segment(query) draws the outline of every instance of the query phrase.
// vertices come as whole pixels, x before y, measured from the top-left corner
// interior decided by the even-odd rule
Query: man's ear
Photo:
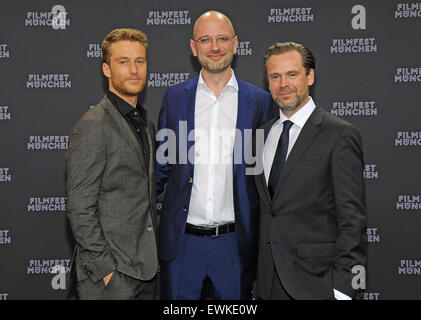
[[[190,46],[193,56],[197,57],[197,52],[195,44],[195,42],[192,38],[190,41]]]
[[[307,76],[307,80],[308,86],[312,86],[314,84],[315,78],[314,69],[310,69],[309,72],[309,74]]]
[[[109,78],[111,77],[111,73],[110,66],[106,63],[104,62],[102,65],[102,67],[103,73],[105,77]]]

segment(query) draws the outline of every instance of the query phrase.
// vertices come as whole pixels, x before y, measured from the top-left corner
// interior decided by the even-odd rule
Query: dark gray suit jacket
[[[126,121],[106,96],[96,106],[84,114],[72,130],[68,151],[66,155],[67,165],[67,213],[77,245],[75,258],[77,276],[79,281],[89,277],[95,282],[99,281],[112,271],[117,270],[138,280],[150,280],[156,275],[158,265],[156,236],[157,226],[156,220],[155,171],[155,128],[149,120],[147,131],[150,153],[149,168],[145,168],[143,153],[135,136]]]
[[[265,178],[263,173],[256,176],[256,183],[259,194],[261,210],[257,286],[257,295],[266,300],[270,292],[274,266],[285,289],[294,299],[333,299],[333,288],[354,298],[356,292],[352,287],[352,279],[354,275],[351,271],[354,265],[366,265],[366,247],[365,243],[366,223],[365,186],[363,176],[364,165],[361,136],[354,126],[316,107],[305,125],[288,157],[276,187],[273,199],[270,198]],[[265,131],[265,140],[272,126],[277,119],[273,119],[262,126]]]

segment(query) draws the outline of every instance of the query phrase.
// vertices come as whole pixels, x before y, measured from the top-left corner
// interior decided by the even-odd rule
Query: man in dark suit
[[[159,288],[157,273],[158,265],[156,236],[157,228],[156,218],[155,131],[153,124],[147,120],[146,111],[138,102],[138,95],[143,89],[146,81],[147,71],[146,53],[147,47],[147,38],[141,31],[133,29],[115,29],[107,35],[102,44],[103,62],[103,72],[109,81],[109,91],[96,106],[84,114],[72,130],[69,147],[66,157],[67,163],[67,213],[76,242],[75,255],[78,294],[80,299],[156,299]]]
[[[269,48],[265,57],[265,68],[272,97],[280,109],[278,117],[269,121],[261,127],[264,131],[265,142],[262,148],[263,173],[256,175],[256,185],[259,193],[261,210],[257,286],[257,296],[263,299],[353,299],[357,291],[352,279],[357,275],[352,272],[354,266],[364,266],[366,262],[365,234],[366,226],[365,188],[362,171],[364,166],[361,135],[355,127],[316,106],[309,94],[309,88],[314,82],[315,59],[310,50],[302,45],[291,42],[275,44]]]
[[[245,175],[244,147],[251,143],[251,134],[247,140],[246,129],[255,129],[273,116],[271,96],[254,85],[238,80],[230,66],[237,47],[237,38],[230,20],[222,13],[211,11],[200,16],[196,22],[190,44],[193,55],[197,57],[202,67],[200,75],[166,90],[160,112],[158,138],[162,142],[157,152],[157,187],[159,193],[166,189],[160,220],[159,235],[159,252],[162,282],[162,297],[168,299],[200,299],[203,282],[212,283],[212,294],[214,299],[249,299],[251,294],[252,283],[255,278],[257,256],[258,200],[253,177]],[[175,133],[174,140],[169,133]]]

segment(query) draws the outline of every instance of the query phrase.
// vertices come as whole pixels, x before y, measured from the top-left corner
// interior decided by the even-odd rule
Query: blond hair
[[[136,29],[126,28],[119,28],[111,31],[104,39],[102,43],[102,61],[105,63],[110,64],[110,54],[109,49],[112,43],[123,40],[136,41],[138,42],[147,50],[148,45],[147,40],[147,36],[141,31]]]

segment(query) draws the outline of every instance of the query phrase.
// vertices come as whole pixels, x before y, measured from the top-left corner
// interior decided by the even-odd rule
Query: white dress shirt
[[[315,108],[315,104],[310,96],[310,100],[299,110],[290,117],[292,118],[287,118],[280,109],[280,119],[273,124],[264,146],[263,158],[264,170],[266,181],[268,184],[270,172],[277,147],[278,142],[283,129],[283,122],[286,120],[290,120],[293,124],[290,129],[289,134],[289,141],[287,155],[286,159],[287,159],[302,129]],[[334,297],[338,300],[351,300],[350,297],[335,289],[334,290]]]
[[[200,72],[195,100],[194,163],[194,175],[187,222],[194,225],[203,226],[214,226],[234,222],[235,220],[233,194],[233,155],[238,105],[238,83],[232,69],[231,76],[218,99],[205,83]]]
[[[289,141],[287,155],[287,159],[299,135],[306,122],[315,108],[315,104],[310,96],[310,100],[299,110],[290,117],[292,118],[287,118],[279,109],[280,115],[280,119],[273,124],[266,141],[264,147],[263,160],[266,183],[268,183],[270,172],[272,165],[273,160],[276,152],[279,139],[283,129],[283,122],[286,120],[290,120],[293,124],[290,129],[289,134]]]

